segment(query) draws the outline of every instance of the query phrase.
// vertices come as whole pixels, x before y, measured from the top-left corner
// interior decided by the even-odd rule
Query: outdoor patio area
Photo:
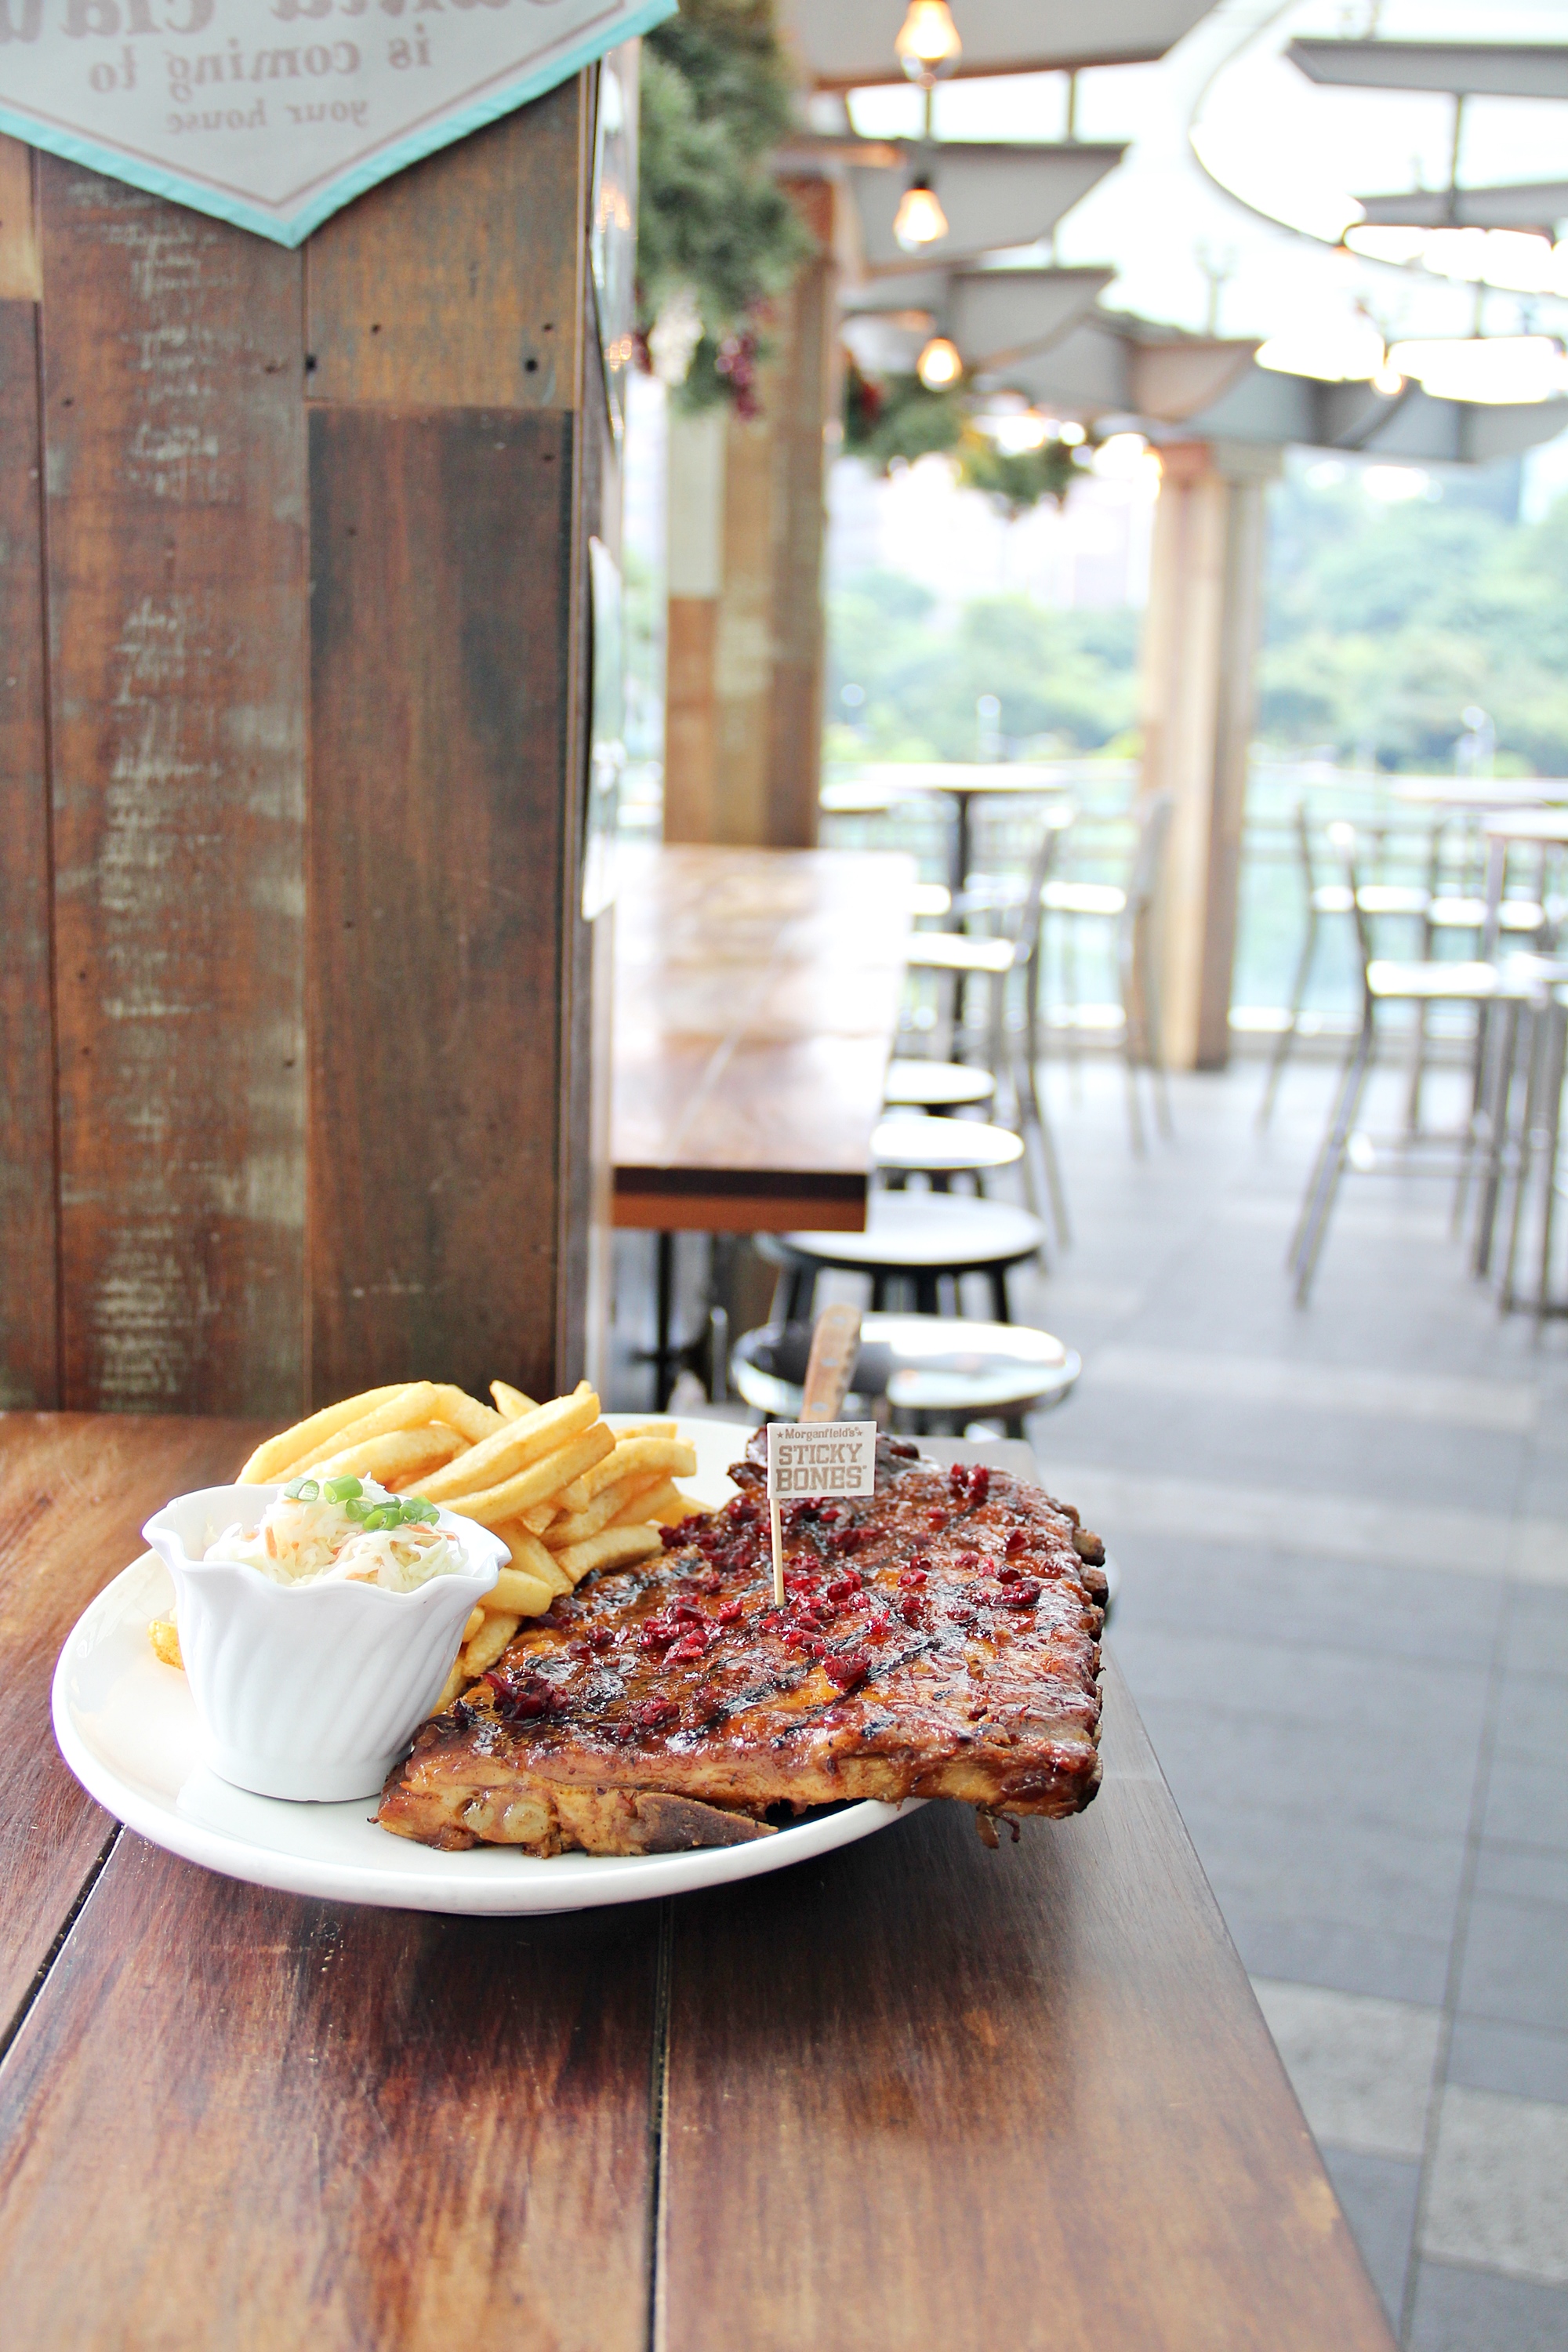
[[[1015,1310],[1082,1349],[1084,1377],[1067,1406],[1031,1427],[1045,1481],[1103,1532],[1123,1575],[1112,1634],[1144,1719],[1397,2333],[1423,2352],[1524,2352],[1568,2342],[1562,2201],[1568,2158],[1568,1328],[1500,1317],[1451,1234],[1445,1183],[1378,1178],[1347,1182],[1310,1309],[1296,1308],[1282,1263],[1331,1076],[1323,1063],[1293,1070],[1268,1139],[1254,1133],[1260,1066],[1174,1081],[1176,1140],[1141,1162],[1129,1153],[1119,1070],[1091,1060],[1075,1103],[1059,1071],[1052,1080],[1079,1238],[1049,1277],[1019,1282]]]

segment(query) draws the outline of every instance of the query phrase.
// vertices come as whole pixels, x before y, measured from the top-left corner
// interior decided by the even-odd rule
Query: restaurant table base
[[[8,2347],[447,2347],[483,2331],[562,2352],[794,2352],[1088,2345],[1113,2352],[1388,2352],[1391,2339],[1278,2057],[1113,1661],[1106,1665],[1105,1787],[1089,1812],[985,1852],[967,1808],[936,1803],[853,1848],[729,1890],[611,1910],[513,1920],[452,1919],[298,1899],[214,1876],[121,1832],[98,1868],[109,1825],[54,1758],[46,1722],[52,1652],[88,1598],[135,1552],[139,1520],[162,1495],[229,1468],[247,1435],[234,1425],[8,1416],[0,1424],[5,1800],[8,2041],[0,2072],[0,2303]]]

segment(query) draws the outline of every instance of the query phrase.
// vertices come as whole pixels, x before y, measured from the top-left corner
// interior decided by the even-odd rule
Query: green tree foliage
[[[831,600],[829,697],[835,719],[851,719],[861,756],[974,759],[979,736],[977,700],[994,695],[1000,706],[994,727],[1011,749],[1046,743],[1095,750],[1133,723],[1139,614],[1129,610],[1052,612],[1018,594],[977,598],[944,617],[931,593],[910,580],[868,572],[847,583]]]
[[[772,0],[682,0],[679,13],[649,33],[643,44],[640,92],[638,245],[638,324],[645,340],[666,306],[687,291],[694,298],[704,332],[680,397],[698,408],[729,396],[748,404],[758,351],[757,324],[768,300],[784,291],[813,247],[811,237],[768,168],[772,151],[791,128],[791,76],[774,29]]]
[[[1447,767],[1468,704],[1484,707],[1494,721],[1503,762],[1551,773],[1568,773],[1568,499],[1534,525],[1517,524],[1507,510],[1507,483],[1454,472],[1432,482],[1436,494],[1388,506],[1367,496],[1355,471],[1325,482],[1321,464],[1302,460],[1273,494],[1265,647],[1260,667],[1259,733],[1280,747],[1326,746],[1392,767]]]

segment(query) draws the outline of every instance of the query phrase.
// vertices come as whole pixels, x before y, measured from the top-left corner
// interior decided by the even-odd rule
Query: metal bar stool
[[[948,1192],[954,1177],[969,1177],[978,1195],[984,1192],[984,1177],[1024,1158],[1024,1142],[1013,1130],[988,1122],[924,1116],[917,1112],[906,1111],[883,1118],[872,1134],[873,1165],[890,1185],[900,1185],[912,1174],[926,1174],[934,1192]]]
[[[1006,1279],[1010,1268],[1038,1257],[1047,1238],[1041,1219],[1010,1203],[929,1193],[879,1192],[870,1195],[865,1233],[798,1232],[756,1237],[757,1250],[782,1269],[772,1320],[810,1321],[818,1276],[830,1268],[869,1276],[874,1310],[885,1308],[893,1285],[913,1292],[917,1312],[941,1313],[941,1285],[948,1283],[955,1296],[963,1275],[982,1275],[990,1287],[994,1320],[1012,1322]]]
[[[958,1433],[976,1417],[1002,1421],[1009,1435],[1024,1436],[1024,1415],[1053,1408],[1070,1395],[1081,1370],[1080,1357],[1048,1332],[1006,1324],[917,1315],[873,1314],[862,1318],[859,1351],[842,1411],[853,1417],[871,1416],[882,1405],[894,1426],[918,1434],[948,1424]],[[812,1335],[810,1323],[769,1323],[741,1335],[731,1363],[734,1388],[746,1403],[771,1418],[798,1419]]]

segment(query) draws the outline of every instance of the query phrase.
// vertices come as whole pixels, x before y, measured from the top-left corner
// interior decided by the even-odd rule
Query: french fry
[[[571,1590],[571,1581],[556,1567],[552,1556],[521,1523],[501,1523],[495,1530],[510,1546],[513,1569],[542,1582],[552,1595]]]
[[[490,1490],[555,1451],[598,1420],[598,1398],[584,1382],[571,1397],[558,1399],[501,1426],[430,1481],[429,1500],[452,1501],[459,1495]],[[541,1500],[553,1489],[548,1483],[528,1496],[530,1501]]]
[[[679,1427],[675,1419],[668,1418],[653,1418],[620,1425],[616,1432],[618,1443],[643,1436],[675,1438]]]
[[[487,1611],[482,1604],[477,1604],[465,1622],[462,1637],[464,1644],[481,1629]]]
[[[462,1438],[452,1429],[433,1424],[423,1429],[390,1432],[346,1448],[313,1466],[311,1475],[319,1478],[348,1475],[372,1478],[392,1490],[407,1485],[448,1461],[465,1446]]]
[[[258,1445],[238,1472],[237,1483],[270,1483],[281,1478],[299,1457],[323,1439],[332,1437],[402,1391],[403,1383],[374,1389],[325,1408]]]
[[[154,1653],[163,1664],[183,1670],[183,1662],[176,1623],[172,1620],[154,1620],[148,1624],[148,1635]]]
[[[548,1610],[556,1595],[553,1586],[543,1578],[515,1567],[499,1570],[496,1585],[486,1598],[486,1612],[515,1612],[521,1617],[541,1615]]]
[[[661,1551],[662,1542],[658,1529],[651,1527],[609,1528],[554,1556],[557,1566],[570,1577],[574,1585],[591,1570],[624,1567]]]
[[[503,1419],[514,1420],[538,1410],[536,1402],[510,1384],[501,1381],[493,1381],[489,1385],[497,1407]]]
[[[459,1387],[449,1383],[437,1383],[436,1391],[438,1402],[435,1409],[435,1417],[463,1436],[470,1444],[478,1444],[504,1425],[505,1416],[470,1396]]]
[[[457,1464],[426,1483],[424,1491],[431,1501],[447,1500],[454,1509],[489,1527],[517,1517],[521,1510],[555,1495],[562,1486],[615,1450],[613,1433],[601,1423],[497,1486],[452,1496],[445,1484],[461,1465]]]
[[[542,1536],[560,1515],[558,1506],[552,1498],[518,1514],[520,1523],[532,1534]]]
[[[667,1478],[641,1486],[605,1524],[613,1526],[654,1523],[678,1525],[698,1508]]]
[[[436,1402],[435,1385],[427,1381],[415,1381],[403,1386],[372,1411],[310,1448],[291,1466],[290,1475],[301,1475],[336,1454],[384,1433],[425,1426],[433,1419]]]
[[[554,1553],[597,1532],[630,1506],[637,1494],[657,1484],[657,1477],[606,1486],[584,1510],[557,1517],[542,1535],[547,1549]]]
[[[689,1475],[695,1474],[697,1464],[695,1450],[689,1443],[677,1438],[638,1437],[623,1438],[616,1445],[612,1464],[580,1475],[558,1496],[563,1508],[573,1513],[584,1509],[605,1486],[623,1482],[638,1472]]]
[[[481,1674],[498,1659],[517,1631],[520,1620],[516,1614],[503,1612],[492,1614],[487,1612],[484,1624],[479,1633],[466,1643],[460,1654],[460,1662],[470,1680]]]
[[[442,1689],[430,1711],[431,1717],[445,1713],[467,1686],[469,1677],[465,1669],[462,1656],[460,1653],[451,1669]]]

